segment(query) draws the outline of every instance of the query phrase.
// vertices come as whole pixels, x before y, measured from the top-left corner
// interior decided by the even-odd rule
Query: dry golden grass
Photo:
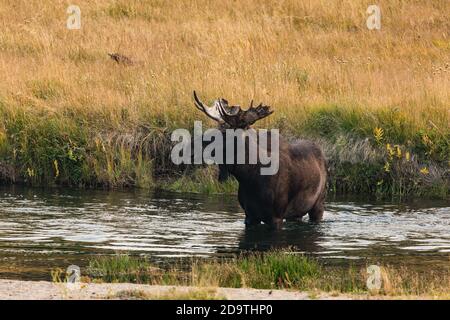
[[[168,173],[172,169],[162,164],[167,156],[167,134],[172,128],[191,127],[194,119],[207,120],[193,107],[191,94],[195,88],[206,102],[221,96],[246,107],[251,99],[269,104],[275,109],[275,114],[258,125],[285,128],[296,136],[317,133],[334,144],[340,135],[357,134],[357,139],[373,138],[373,130],[378,127],[384,130],[386,143],[401,144],[418,154],[421,167],[429,160],[440,162],[439,179],[444,180],[443,170],[448,170],[448,153],[450,149],[450,3],[446,0],[407,0],[377,1],[382,11],[381,31],[369,31],[366,26],[368,1],[296,1],[218,1],[196,0],[184,1],[134,0],[64,1],[6,0],[0,4],[0,73],[3,77],[0,86],[0,180],[41,182],[82,185],[149,185],[144,176],[154,169],[141,166],[145,162]],[[68,5],[77,4],[81,10],[81,30],[66,29]],[[133,65],[118,65],[107,55],[115,51],[132,59]],[[333,133],[333,121],[338,118],[340,128]],[[371,188],[381,179],[369,176]],[[445,194],[449,184],[439,182]],[[79,150],[75,161],[71,153]]]
[[[146,114],[171,113],[182,124],[187,117],[199,117],[191,106],[191,92],[196,88],[206,100],[221,96],[245,105],[253,98],[273,105],[279,116],[301,118],[306,109],[319,105],[336,103],[355,106],[367,110],[383,107],[398,107],[419,124],[431,119],[441,125],[449,120],[450,90],[450,5],[447,0],[425,1],[377,1],[382,10],[382,31],[369,31],[366,27],[367,1],[209,1],[203,0],[181,1],[75,1],[82,11],[82,30],[66,29],[67,7],[74,1],[5,0],[0,6],[1,33],[0,38],[0,95],[10,108],[32,107],[58,113],[68,110],[84,113],[105,114],[106,123],[120,124],[122,109],[126,109],[132,123]],[[106,54],[117,51],[139,62],[129,68],[117,65]]]
[[[175,288],[173,288],[166,291],[153,293],[142,290],[126,290],[120,291],[115,294],[107,296],[106,299],[136,300],[226,300],[224,296],[218,294],[217,289],[213,288],[195,288],[186,290],[182,290]]]

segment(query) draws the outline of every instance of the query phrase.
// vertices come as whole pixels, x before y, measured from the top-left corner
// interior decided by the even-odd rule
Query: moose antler
[[[219,112],[222,119],[227,123],[234,128],[246,128],[248,127],[257,121],[266,117],[273,113],[273,110],[270,110],[270,106],[263,105],[260,103],[257,107],[253,107],[253,101],[252,99],[250,106],[246,111],[242,110],[240,106],[225,107],[219,100]]]
[[[193,91],[195,105],[199,110],[203,112],[209,117],[214,120],[219,122],[223,122],[223,120],[220,114],[219,110],[219,106],[221,102],[218,100],[215,101],[212,106],[208,107],[202,102],[201,102],[196,93],[196,91]],[[225,105],[229,105],[227,101],[223,99],[221,99]]]
[[[253,100],[252,100],[248,109],[244,111],[239,105],[231,106],[228,105],[228,101],[222,98],[215,100],[211,106],[206,106],[198,97],[195,90],[193,92],[194,100],[196,108],[203,112],[209,117],[214,120],[221,123],[225,122],[233,128],[247,128],[255,122],[268,116],[273,113],[269,106],[263,105],[261,102],[257,107],[253,107]]]

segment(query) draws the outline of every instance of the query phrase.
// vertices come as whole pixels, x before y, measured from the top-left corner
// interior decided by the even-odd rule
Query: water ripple
[[[448,261],[450,249],[450,208],[448,204],[436,203],[424,206],[401,204],[339,201],[328,202],[323,224],[286,223],[282,230],[274,232],[262,226],[253,230],[246,231],[243,224],[244,216],[235,197],[187,195],[160,193],[42,190],[36,189],[2,188],[0,194],[0,261],[33,261],[34,255],[45,255],[44,264],[53,259],[62,263],[73,258],[86,260],[91,255],[119,252],[134,252],[161,258],[195,256],[214,256],[252,249],[265,250],[272,247],[294,246],[296,250],[327,259],[352,259],[413,256],[424,261],[432,254],[443,261]]]

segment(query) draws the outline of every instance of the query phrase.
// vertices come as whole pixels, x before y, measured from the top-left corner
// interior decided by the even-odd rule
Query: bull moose
[[[245,212],[245,225],[250,226],[263,223],[279,228],[285,220],[299,220],[308,213],[310,221],[317,222],[321,220],[323,215],[327,176],[326,161],[322,150],[313,142],[305,140],[298,140],[293,143],[288,142],[280,136],[278,156],[279,162],[278,173],[271,175],[260,175],[261,163],[251,164],[247,163],[239,164],[219,164],[219,180],[223,181],[230,175],[234,176],[239,183],[238,196],[239,203]],[[247,111],[236,105],[230,106],[226,99],[218,99],[210,106],[205,105],[198,97],[194,90],[194,101],[197,108],[209,117],[218,123],[218,127],[223,133],[227,129],[235,129],[249,130],[255,122],[268,116],[274,112],[270,107],[261,104],[254,108],[253,101]],[[270,153],[276,150],[265,150]]]

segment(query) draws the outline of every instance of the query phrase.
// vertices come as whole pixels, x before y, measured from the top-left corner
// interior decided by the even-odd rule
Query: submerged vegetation
[[[232,181],[225,185],[216,183],[215,169],[208,168],[176,167],[170,162],[170,132],[176,128],[192,128],[193,120],[205,120],[192,105],[191,90],[196,89],[211,99],[221,96],[243,105],[252,99],[263,101],[273,107],[276,112],[259,125],[279,129],[289,139],[305,137],[315,140],[324,148],[330,165],[330,188],[335,193],[363,192],[383,196],[423,196],[448,198],[450,186],[450,95],[449,24],[450,6],[446,0],[428,1],[378,1],[382,11],[382,30],[373,32],[366,28],[366,1],[243,1],[237,2],[194,0],[180,2],[144,1],[79,1],[82,17],[82,30],[64,29],[66,4],[55,5],[35,0],[7,1],[0,3],[0,15],[3,26],[0,38],[0,69],[3,76],[0,86],[0,181],[4,183],[25,183],[33,185],[69,185],[83,187],[162,187],[178,191],[201,192],[235,192],[237,184]],[[137,62],[130,65],[116,64],[106,53],[118,51]]]
[[[348,293],[355,294],[373,294],[397,296],[401,295],[410,296],[425,295],[439,297],[448,297],[450,290],[450,270],[429,271],[422,272],[405,267],[381,267],[381,284],[379,289],[368,289],[367,282],[369,276],[366,267],[333,268],[322,264],[315,260],[293,252],[271,251],[264,253],[245,253],[233,259],[225,260],[194,260],[188,271],[185,267],[174,267],[166,270],[155,267],[145,259],[121,255],[98,258],[90,261],[85,281],[102,282],[127,282],[157,285],[175,285],[201,287],[218,287],[297,290],[313,292],[324,292],[342,294]]]

